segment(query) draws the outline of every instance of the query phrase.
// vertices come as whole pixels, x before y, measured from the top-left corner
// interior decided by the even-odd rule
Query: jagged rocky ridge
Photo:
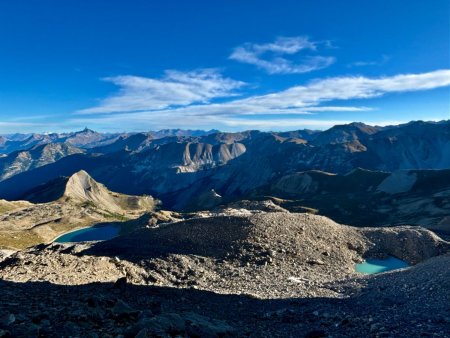
[[[100,145],[104,143],[113,142],[117,139],[118,134],[105,134],[96,132],[87,128],[78,132],[57,134],[59,133],[37,134],[21,134],[3,135],[0,144],[0,153],[8,154],[15,151],[28,150],[34,147],[51,143],[66,143],[75,147],[88,148]]]
[[[158,139],[166,137],[178,137],[201,136],[217,132],[217,130],[204,131],[200,130],[189,130],[171,129],[161,130],[156,132],[140,133],[116,133],[112,134],[106,133],[101,133],[85,128],[83,131],[67,133],[25,134],[20,134],[0,135],[0,154],[7,154],[16,151],[29,149],[36,146],[52,143],[66,143],[77,147],[89,149],[92,148],[101,148],[113,143],[119,143],[135,135],[142,135],[150,139]]]

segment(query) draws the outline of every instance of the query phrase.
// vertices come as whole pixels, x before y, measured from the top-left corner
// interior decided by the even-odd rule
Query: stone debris
[[[415,227],[371,228],[355,228],[338,224],[325,217],[307,214],[296,214],[283,211],[238,213],[221,210],[215,213],[160,224],[156,227],[142,228],[109,241],[88,243],[43,245],[12,253],[0,262],[0,337],[243,337],[383,337],[450,336],[450,244],[425,229]],[[413,264],[408,268],[376,275],[362,275],[355,272],[354,263],[369,257],[382,257],[390,254]]]

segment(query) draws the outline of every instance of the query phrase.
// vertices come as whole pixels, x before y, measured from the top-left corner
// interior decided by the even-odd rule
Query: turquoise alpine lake
[[[93,241],[97,241],[108,240],[118,236],[120,229],[118,226],[110,225],[104,225],[106,226],[97,227],[85,228],[64,234],[56,239],[55,242],[60,243],[74,242]]]
[[[390,256],[385,259],[368,259],[361,263],[356,265],[356,271],[360,273],[369,274],[374,274],[397,269],[408,267],[408,263],[394,257]]]

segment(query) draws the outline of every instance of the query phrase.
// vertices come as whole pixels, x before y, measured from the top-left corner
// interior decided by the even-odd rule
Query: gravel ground
[[[450,244],[427,230],[415,227],[375,228],[355,228],[341,225],[321,216],[283,212],[254,212],[234,210],[211,214],[201,214],[188,220],[142,229],[110,241],[87,244],[62,244],[44,245],[18,252],[0,262],[0,336],[96,336],[107,337],[186,336],[209,337],[244,336],[259,337],[391,337],[450,336]],[[354,272],[354,264],[368,257],[379,257],[393,255],[415,265],[409,268],[377,275],[365,276]]]

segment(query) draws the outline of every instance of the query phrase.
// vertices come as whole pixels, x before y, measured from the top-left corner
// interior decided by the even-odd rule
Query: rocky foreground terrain
[[[418,227],[356,228],[338,224],[325,217],[301,213],[291,213],[268,202],[248,202],[227,209],[191,214],[177,220],[170,214],[156,222],[154,217],[140,218],[146,222],[137,230],[109,241],[74,244],[57,244],[43,245],[16,252],[5,252],[0,263],[0,337],[16,336],[131,337],[352,337],[445,337],[450,335],[450,244],[428,230]],[[355,264],[365,258],[382,257],[390,254],[413,265],[408,268],[376,275],[363,275],[355,272]]]

